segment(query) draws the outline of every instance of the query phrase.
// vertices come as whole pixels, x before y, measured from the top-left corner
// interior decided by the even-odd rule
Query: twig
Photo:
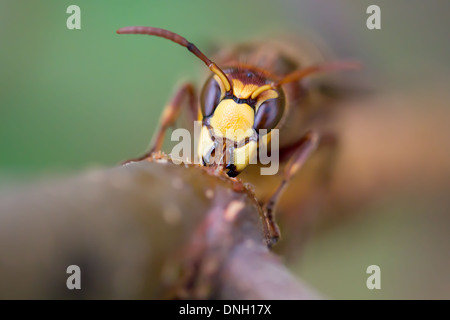
[[[284,299],[314,299],[320,297],[290,274],[265,244],[265,234],[259,206],[248,189],[236,180],[210,173],[198,166],[175,165],[163,157],[156,157],[152,162],[144,161],[121,167],[88,172],[77,177],[42,183],[4,192],[0,197],[0,298],[16,299],[78,299],[157,298]],[[81,268],[81,290],[68,290],[66,268],[75,264]]]

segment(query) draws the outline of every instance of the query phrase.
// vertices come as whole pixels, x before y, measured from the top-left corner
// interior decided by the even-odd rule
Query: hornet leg
[[[274,218],[274,208],[283,191],[296,172],[298,172],[312,153],[317,148],[319,141],[319,135],[315,132],[308,132],[302,139],[302,143],[297,148],[285,167],[283,179],[280,184],[269,199],[263,206],[263,210],[268,227],[271,240],[270,246],[276,243],[280,236],[280,232]]]
[[[165,134],[168,128],[172,126],[175,122],[179,115],[180,109],[183,104],[185,97],[188,97],[189,109],[193,121],[197,120],[197,115],[198,111],[195,92],[194,88],[191,83],[186,83],[176,91],[176,92],[169,104],[165,107],[160,120],[160,124],[152,141],[150,147],[149,151],[143,155],[137,158],[131,159],[123,162],[122,164],[126,164],[130,162],[139,161],[143,160],[147,158],[153,153],[161,150],[164,140]]]

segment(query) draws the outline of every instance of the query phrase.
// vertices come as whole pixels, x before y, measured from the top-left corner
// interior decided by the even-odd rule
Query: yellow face
[[[231,99],[221,100],[209,122],[209,127],[204,124],[202,128],[200,143],[198,147],[199,156],[201,157],[206,165],[210,165],[221,160],[226,162],[229,166],[228,170],[233,168],[235,172],[240,172],[246,167],[256,154],[257,144],[257,137],[256,132],[253,128],[254,120],[254,110],[247,104],[239,104]],[[228,153],[225,151],[228,147]]]
[[[263,107],[261,114],[257,113],[266,101],[274,101],[278,103],[277,99],[280,95],[274,90],[267,90],[254,99],[251,99],[252,94],[261,86],[253,83],[244,83],[237,79],[232,79],[232,95],[227,95],[219,79],[215,76],[208,81],[202,93],[202,107],[203,123],[200,140],[197,151],[205,166],[223,166],[229,176],[236,176],[251,163],[255,163],[259,145],[263,143],[267,144],[270,140],[270,133],[266,134],[266,139],[259,139],[257,128],[261,129],[261,124],[266,124],[268,117],[279,113],[276,104],[272,103],[271,108]],[[269,125],[274,127],[273,122]]]

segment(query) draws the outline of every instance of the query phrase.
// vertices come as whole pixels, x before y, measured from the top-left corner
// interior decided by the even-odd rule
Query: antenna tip
[[[122,34],[137,33],[138,27],[132,27],[128,26],[130,27],[124,27],[120,28],[115,32],[118,34]]]

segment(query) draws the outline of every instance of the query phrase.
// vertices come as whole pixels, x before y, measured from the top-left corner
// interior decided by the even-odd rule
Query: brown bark
[[[0,298],[43,299],[103,299],[207,298],[232,299],[312,299],[320,297],[289,273],[275,255],[265,245],[265,230],[260,209],[251,192],[237,181],[207,172],[203,167],[175,165],[163,159],[140,162],[121,167],[92,171],[75,177],[48,182],[35,183],[26,188],[4,191],[0,196]],[[68,290],[66,268],[71,265],[78,265],[81,270],[81,290]]]

